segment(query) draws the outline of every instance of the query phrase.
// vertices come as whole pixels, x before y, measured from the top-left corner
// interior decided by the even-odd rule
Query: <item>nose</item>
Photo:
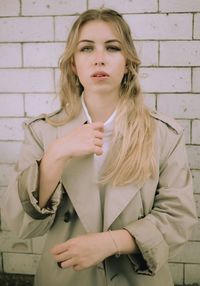
[[[94,59],[94,62],[95,66],[101,66],[105,65],[105,55],[104,51],[96,51]]]

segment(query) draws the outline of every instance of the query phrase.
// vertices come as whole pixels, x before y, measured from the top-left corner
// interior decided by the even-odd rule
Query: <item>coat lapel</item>
[[[85,156],[74,158],[66,164],[62,177],[62,181],[68,195],[84,227],[87,232],[98,232],[102,231],[102,220],[101,205],[98,187],[95,181],[95,177],[93,157],[92,155],[87,155],[89,156]],[[59,128],[59,132],[58,136],[64,136],[69,131],[82,125],[87,119],[83,110],[82,110],[78,117],[71,121],[67,124]]]
[[[108,230],[111,225],[114,221],[126,207],[135,196],[140,189],[141,188],[137,187],[133,184],[128,184],[126,185],[107,188],[105,195],[104,212],[104,224],[103,229],[104,231]]]

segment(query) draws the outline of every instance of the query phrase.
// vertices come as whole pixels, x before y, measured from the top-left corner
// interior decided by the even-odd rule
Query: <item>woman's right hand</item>
[[[103,122],[94,122],[96,123],[85,124],[73,130],[64,136],[58,139],[53,143],[52,147],[55,153],[57,158],[63,160],[70,158],[81,156],[92,154],[101,155],[103,152],[102,145],[103,147],[103,130],[104,126]]]

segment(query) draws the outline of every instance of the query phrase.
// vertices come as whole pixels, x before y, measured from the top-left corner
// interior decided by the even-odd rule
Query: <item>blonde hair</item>
[[[60,124],[64,124],[78,115],[81,108],[80,96],[83,90],[83,86],[80,83],[72,68],[74,53],[76,49],[80,28],[89,21],[99,20],[107,22],[113,26],[122,43],[122,49],[126,59],[128,72],[124,76],[121,83],[119,103],[117,109],[111,146],[107,156],[101,176],[100,183],[105,184],[109,183],[113,185],[121,185],[133,182],[139,185],[143,184],[147,179],[155,175],[154,140],[154,122],[143,102],[143,97],[138,78],[138,69],[140,61],[133,43],[129,26],[120,14],[113,10],[109,9],[92,9],[86,11],[80,15],[73,25],[68,37],[66,48],[60,60],[61,77],[60,82],[60,94],[61,106],[66,110],[67,116]]]

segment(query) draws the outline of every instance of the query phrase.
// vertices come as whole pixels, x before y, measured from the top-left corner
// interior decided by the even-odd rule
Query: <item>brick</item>
[[[0,84],[1,92],[54,92],[53,71],[49,69],[11,69],[7,70],[5,69],[1,69],[0,72]]]
[[[60,103],[58,97],[55,96],[55,94],[29,94],[25,96],[25,108],[26,116],[36,116],[42,113],[50,113],[60,108]]]
[[[1,215],[1,230],[4,231],[10,231],[10,230],[5,221],[4,216]],[[7,187],[0,187],[0,189],[3,196],[3,192],[6,192],[7,191]],[[2,212],[1,208],[0,207],[0,212]]]
[[[0,67],[21,67],[22,65],[21,48],[20,44],[0,44],[0,56],[1,54],[0,61]]]
[[[53,19],[50,17],[24,17],[18,18],[14,17],[12,18],[4,18],[0,19],[0,25],[1,29],[0,36],[0,41],[3,42],[23,42],[48,41],[52,41],[54,36],[53,27]]]
[[[23,240],[16,237],[17,236],[12,233],[7,231],[1,231],[0,234],[0,251],[3,252],[27,253],[30,253],[32,250],[31,244],[31,240],[29,239]]]
[[[196,193],[200,193],[200,170],[192,170],[193,181],[194,191]],[[199,237],[200,239],[200,236]]]
[[[196,146],[190,145],[192,146],[187,146],[188,155],[190,166],[193,169],[200,169],[200,146]]]
[[[197,0],[166,0],[160,0],[159,3],[159,10],[162,12],[195,12],[200,11],[200,2]]]
[[[1,207],[2,199],[6,191],[6,187],[0,187],[0,205]],[[1,215],[1,212],[0,213],[0,219],[1,225],[0,230],[2,230],[2,221],[3,219]],[[1,211],[1,208],[0,210]]]
[[[192,143],[195,144],[200,144],[200,120],[193,120],[192,123]]]
[[[6,116],[4,117],[12,116],[10,117],[18,116],[22,116],[24,115],[23,96],[19,94],[0,94],[0,117]]]
[[[23,140],[23,135],[24,131],[23,130],[23,126],[24,118],[3,118],[1,119],[0,120],[0,140]]]
[[[135,39],[161,40],[169,40],[173,39],[177,40],[182,39],[192,39],[192,15],[188,14],[168,14],[170,15],[164,14],[143,14],[139,15],[125,15],[124,17],[127,21],[130,26],[134,40]]]
[[[36,254],[41,254],[43,250],[44,244],[46,240],[46,235],[47,237],[46,233],[45,235],[41,237],[37,237],[32,239],[32,243],[33,253]]]
[[[13,165],[7,164],[0,164],[0,184],[1,188],[3,186],[7,186],[9,181],[10,181],[11,176],[13,172]]]
[[[200,241],[200,219],[196,225],[195,223],[195,227],[194,225],[192,235],[190,239],[191,240],[193,240]]]
[[[170,270],[173,278],[173,282],[176,284],[182,285],[183,283],[183,264],[181,264],[169,263]]]
[[[187,119],[192,119],[197,118],[199,117],[200,95],[200,94],[159,94],[157,101],[157,107],[159,111],[166,113],[176,118]]]
[[[104,7],[114,9],[118,11],[120,11],[120,13],[141,13],[148,12],[146,13],[155,12],[158,10],[157,0],[131,0],[133,1],[127,0],[120,0],[116,1],[110,0],[89,0],[88,7],[89,8],[93,9],[94,8]]]
[[[58,41],[64,41],[66,42],[68,35],[71,29],[73,23],[77,17],[73,16],[61,16],[59,17],[55,17],[55,40]]]
[[[7,141],[3,142],[0,141],[0,150],[1,155],[0,160],[1,165],[2,163],[7,164],[12,164],[16,162],[19,156],[20,151],[21,147],[21,142],[5,142]]]
[[[169,42],[161,42],[160,45],[160,65],[163,66],[199,66],[200,64],[200,48],[199,50],[200,45],[200,41],[186,42],[188,41],[171,41]]]
[[[29,274],[33,274],[33,276],[36,272],[37,267],[39,262],[40,256],[40,255],[27,254],[11,253],[3,253],[3,264],[4,270],[6,273],[10,273]],[[17,264],[16,262],[17,260]]]
[[[200,79],[199,81],[200,77],[200,68],[194,68],[193,70],[192,85],[192,91],[195,92],[200,92]]]
[[[184,68],[141,68],[140,71],[140,79],[144,93],[145,92],[187,92],[191,90],[191,74],[190,69]]]
[[[184,129],[185,142],[186,144],[190,144],[190,133],[191,132],[190,128],[191,130],[190,125],[190,121],[188,120],[177,120],[178,122]]]
[[[200,12],[199,14],[195,14],[194,17],[194,38],[196,39],[200,39]]]
[[[199,266],[200,268],[199,264],[186,264],[185,267],[185,283],[192,283],[192,285],[199,285],[198,283],[200,280],[200,275]]]
[[[152,41],[135,41],[135,46],[138,53],[138,55],[141,61],[141,66],[157,66],[158,64],[158,42]]]
[[[197,214],[200,219],[200,194],[195,194],[195,197],[194,195],[197,209]]]
[[[23,50],[24,66],[27,67],[58,67],[58,62],[59,58],[64,51],[65,44],[61,43],[37,43],[25,44],[23,46]]]
[[[153,94],[144,94],[144,101],[147,106],[151,109],[155,110],[156,100],[156,96]]]
[[[25,15],[65,15],[79,13],[85,11],[87,8],[87,1],[85,0],[63,0],[63,1],[45,0],[41,1],[39,0],[32,1],[28,0],[22,0],[22,14]]]
[[[195,241],[189,241],[184,245],[178,255],[170,259],[170,262],[183,263],[200,263],[200,243]]]
[[[15,16],[19,15],[20,11],[20,1],[18,0],[0,0],[0,16]]]

